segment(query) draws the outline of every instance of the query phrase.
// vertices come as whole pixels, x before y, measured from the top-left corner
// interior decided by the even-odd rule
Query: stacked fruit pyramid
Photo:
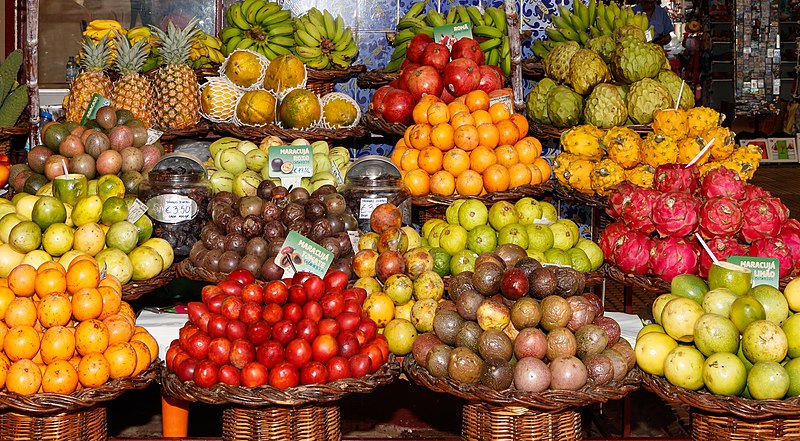
[[[616,127],[606,130],[590,125],[577,126],[565,132],[561,137],[562,152],[556,158],[553,164],[553,173],[561,185],[588,195],[608,196],[616,185],[624,181],[628,181],[642,187],[653,188],[656,167],[668,164],[687,164],[693,161],[710,142],[710,147],[694,162],[702,176],[723,166],[735,172],[742,181],[749,181],[758,167],[761,157],[760,149],[755,145],[737,146],[735,142],[735,134],[727,128],[720,126],[720,114],[711,108],[697,107],[686,111],[671,109],[656,112],[651,126],[654,131],[643,138],[630,128]]]
[[[550,166],[541,156],[542,145],[536,138],[527,136],[528,125],[525,117],[519,114],[512,114],[504,103],[490,104],[489,95],[481,90],[475,90],[448,104],[431,95],[427,95],[414,107],[413,116],[416,123],[406,129],[404,137],[397,142],[391,158],[404,175],[404,182],[412,196],[424,196],[430,194],[441,196],[461,195],[466,196],[476,196],[494,192],[502,192],[522,186],[539,184],[550,179]]]

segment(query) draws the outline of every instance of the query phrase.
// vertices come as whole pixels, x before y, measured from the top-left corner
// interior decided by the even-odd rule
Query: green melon
[[[315,124],[321,117],[321,108],[319,98],[311,91],[304,89],[297,89],[288,93],[281,102],[279,112],[279,118],[285,128],[294,129],[301,129],[308,128]]]

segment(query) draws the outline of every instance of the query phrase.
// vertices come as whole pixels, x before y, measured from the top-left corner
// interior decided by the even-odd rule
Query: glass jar
[[[207,207],[212,193],[211,186],[204,171],[189,170],[181,167],[159,170],[153,170],[148,173],[147,179],[141,182],[138,195],[147,205],[147,213],[153,221],[153,235],[168,241],[173,248],[176,256],[188,256],[189,252],[194,244],[199,239],[202,226],[208,219]]]
[[[370,232],[370,215],[377,206],[386,203],[392,203],[400,209],[403,217],[403,224],[411,225],[411,211],[410,196],[403,184],[402,179],[391,176],[379,177],[352,177],[348,176],[345,184],[340,191],[346,201],[349,208],[358,221],[358,227],[361,232]]]

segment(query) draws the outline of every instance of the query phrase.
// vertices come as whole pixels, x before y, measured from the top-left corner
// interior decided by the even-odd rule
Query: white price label
[[[347,231],[351,244],[354,253],[358,253],[359,249],[358,248],[358,243],[360,239],[360,235],[359,231]]]
[[[147,211],[148,209],[147,205],[142,202],[138,199],[135,199],[133,203],[129,208],[129,212],[127,217],[127,221],[133,223],[137,222]]]
[[[163,134],[164,132],[153,129],[147,129],[147,139],[146,143],[149,145],[153,144],[158,141]]]
[[[334,161],[330,161],[331,163],[331,171],[336,179],[338,187],[344,184],[344,179],[338,166]]]
[[[501,103],[505,105],[509,109],[510,113],[514,114],[514,108],[511,96],[507,94],[502,95],[490,98],[490,106],[497,103]]]
[[[163,223],[168,223],[173,224],[193,219],[197,215],[198,209],[196,202],[189,198],[184,196],[171,194],[163,194],[150,199],[147,203],[148,211],[153,219]]]
[[[360,204],[359,219],[369,219],[372,213],[376,207],[384,203],[388,203],[388,199],[384,197],[385,198],[362,198]]]
[[[645,31],[645,35],[646,39],[647,42],[651,42],[653,39],[653,35],[652,33],[649,29]]]
[[[542,218],[538,219],[534,219],[533,221],[533,224],[540,225],[549,225],[547,226],[554,224],[554,222],[550,220]]]

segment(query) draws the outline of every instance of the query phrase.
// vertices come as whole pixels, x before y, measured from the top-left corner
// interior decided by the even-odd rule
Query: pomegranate
[[[479,66],[480,79],[478,89],[485,91],[488,94],[503,87],[503,77],[494,69],[489,66],[483,65]]]
[[[751,243],[757,240],[777,236],[780,232],[785,219],[785,213],[774,203],[769,200],[773,198],[760,197],[752,200],[747,200],[741,204],[744,220],[741,231],[741,236],[744,241]]]
[[[624,206],[630,201],[630,195],[640,187],[633,184],[628,181],[624,181],[616,186],[613,190],[608,199],[608,207],[605,209],[608,215],[615,219],[619,219]]]
[[[743,220],[742,216],[742,212],[736,200],[730,197],[718,196],[709,199],[700,206],[700,210],[699,231],[704,238],[710,238],[719,236],[728,237],[732,237],[736,235],[741,228]]]
[[[455,98],[447,90],[443,88],[440,98],[445,104],[448,104],[452,102]]]
[[[413,70],[407,79],[407,84],[408,90],[417,102],[424,96],[429,95],[440,96],[443,89],[443,84],[442,79],[438,72],[431,66],[420,66]]]
[[[650,255],[650,264],[652,273],[669,282],[678,275],[683,274],[696,274],[698,269],[699,257],[698,246],[687,241],[681,238],[671,237],[661,240],[656,240],[656,244],[652,249]]]
[[[381,116],[388,122],[410,124],[412,121],[412,114],[415,103],[413,95],[406,91],[396,89],[386,94],[382,101],[378,111]]]
[[[663,237],[667,236],[672,237],[684,237],[693,234],[697,228],[699,223],[698,208],[699,204],[697,200],[688,194],[680,192],[668,192],[657,197],[653,204],[652,218],[656,231]]]
[[[604,258],[613,264],[617,264],[614,258],[614,251],[618,245],[618,239],[629,232],[630,230],[623,222],[616,222],[611,224],[604,230],[601,233],[599,241],[599,246],[603,252]]]
[[[459,58],[467,58],[472,60],[479,66],[484,64],[484,55],[477,41],[470,38],[462,38],[454,43],[451,49],[451,58],[455,60]]]
[[[787,277],[793,272],[795,264],[795,260],[789,248],[782,239],[776,237],[772,238],[767,238],[754,241],[750,247],[748,255],[757,257],[778,258],[780,265],[779,274],[781,278]]]
[[[418,64],[422,63],[424,51],[429,44],[433,42],[433,38],[426,34],[421,33],[414,36],[407,44],[406,58],[409,62]]]
[[[642,275],[647,273],[649,269],[649,258],[653,245],[653,241],[647,236],[638,232],[630,231],[618,238],[616,247],[613,254],[615,264],[623,271],[627,273]]]
[[[707,244],[719,261],[726,261],[731,256],[743,256],[748,254],[748,247],[738,242],[735,238],[716,237],[707,242]],[[702,277],[708,277],[708,272],[714,260],[705,252],[701,252],[699,260],[699,269],[698,274]]]
[[[700,185],[700,192],[703,197],[708,198],[712,198],[716,196],[724,196],[732,198],[736,200],[741,200],[745,198],[744,184],[736,172],[725,167],[721,167],[710,171],[702,178]]]
[[[439,72],[444,71],[446,65],[447,65],[450,58],[450,50],[445,46],[435,42],[429,44],[425,47],[421,61],[423,65],[432,66]]]
[[[696,166],[687,168],[681,164],[666,164],[658,167],[655,172],[654,179],[654,188],[660,192],[670,192],[672,191],[693,194],[698,186],[699,171]]]
[[[420,65],[415,63],[410,63],[402,68],[400,72],[400,76],[398,78],[398,88],[402,90],[409,90],[408,85],[408,79],[413,73]]]
[[[376,90],[373,96],[372,100],[370,104],[370,109],[380,116],[383,116],[377,111],[381,106],[386,95],[390,92],[397,89],[389,85],[385,85]]]
[[[455,96],[461,96],[477,89],[480,82],[480,74],[478,65],[473,60],[465,58],[458,58],[447,64],[444,70],[443,79],[446,89]]]
[[[655,190],[637,187],[630,193],[628,203],[624,205],[621,211],[621,216],[626,225],[630,228],[641,233],[648,235],[655,231],[655,226],[651,217],[655,202],[659,195]]]

